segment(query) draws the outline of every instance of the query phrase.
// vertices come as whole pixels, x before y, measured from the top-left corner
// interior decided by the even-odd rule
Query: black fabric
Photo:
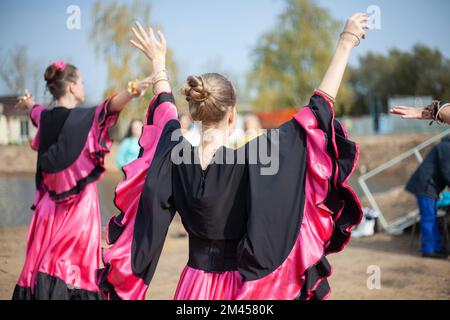
[[[73,195],[78,194],[84,189],[86,185],[95,181],[98,180],[105,171],[105,169],[102,165],[98,165],[84,178],[78,181],[76,185],[71,189],[65,192],[59,193],[59,194],[52,190],[48,190],[49,195],[54,199],[58,201],[61,200],[65,199],[70,196]]]
[[[51,116],[55,110],[42,111],[40,127],[41,132],[40,141],[43,145],[39,147],[39,167],[43,172],[50,173],[56,173],[64,170],[74,163],[84,148],[88,135],[93,123],[96,107],[90,108],[75,108],[68,111],[64,111],[66,118],[62,126],[60,122],[53,123],[55,117]],[[68,110],[64,108],[57,108],[57,110]],[[60,130],[54,130],[54,125]]]
[[[66,169],[77,160],[85,145],[88,136],[93,124],[97,107],[68,109],[63,107],[57,107],[50,110],[43,111],[41,115],[40,126],[40,137],[36,175],[36,187],[41,189],[42,177],[43,173],[57,173]],[[55,200],[60,201],[72,195],[80,193],[86,185],[99,179],[104,172],[103,166],[99,164],[86,176],[82,179],[71,189],[58,194],[53,190],[48,190],[50,196]],[[104,154],[97,154],[100,159]],[[99,143],[104,143],[104,141],[99,141]]]
[[[247,199],[248,221],[246,225],[246,233],[238,246],[238,268],[245,281],[256,280],[269,274],[279,267],[287,257],[292,249],[298,236],[303,215],[305,196],[306,159],[306,133],[296,120],[292,119],[278,128],[278,136],[276,140],[273,131],[269,132],[252,141],[246,145],[247,150],[255,149],[259,150],[262,142],[272,146],[270,151],[273,155],[279,153],[279,165],[278,172],[274,175],[262,175],[261,170],[263,161],[259,159],[253,165],[248,158],[249,182],[249,189],[247,193]]]
[[[237,150],[222,147],[217,150],[210,164],[203,170],[199,161],[197,148],[192,147],[184,138],[182,144],[188,145],[181,150],[189,150],[189,156],[184,163],[173,165],[173,195],[176,209],[179,213],[186,230],[192,235],[199,238],[214,240],[239,240],[244,236],[247,217],[247,206],[248,172],[244,159],[243,163],[226,163],[226,157],[237,157]],[[186,156],[181,152],[181,156]]]
[[[42,157],[57,140],[63,126],[65,122],[71,111],[72,110],[67,108],[61,107],[56,107],[49,110],[42,111],[40,121],[40,127],[39,144],[37,166],[35,181],[36,183],[36,187],[39,188],[42,180],[42,173],[41,169]]]
[[[113,219],[110,220],[107,226],[108,230],[108,238],[107,240],[108,244],[114,244],[118,239],[124,230],[124,227],[120,224],[124,216],[124,213],[120,213],[118,216]]]
[[[108,282],[107,277],[106,277],[110,270],[111,266],[112,265],[106,264],[105,263],[105,268],[104,268],[97,270],[97,276],[96,276],[99,289],[103,292],[107,294],[107,299],[110,300],[122,300],[116,292],[113,286]]]
[[[308,298],[314,300],[321,300],[329,293],[330,289],[328,282],[326,278],[330,275],[332,270],[331,266],[324,255],[317,263],[307,269],[304,274],[305,282],[302,288],[300,295],[295,300],[304,300]]]
[[[227,271],[237,270],[237,256],[236,256],[238,241],[211,240],[198,238],[194,236],[189,236],[189,255],[188,266],[208,272],[217,273],[221,273]]]
[[[416,195],[431,199],[437,199],[442,191],[446,186],[450,186],[450,136],[447,136],[442,139],[442,142],[437,145],[430,151],[409,180],[406,186],[407,191]]]
[[[16,286],[12,298],[14,300],[104,300],[100,292],[96,292],[68,287],[66,283],[61,279],[44,273],[39,273],[37,277],[36,284],[32,292],[31,288],[27,287]]]
[[[137,211],[133,234],[132,253],[132,269],[133,273],[143,279],[146,284],[149,284],[153,275],[162,250],[169,226],[175,213],[172,196],[172,183],[171,150],[179,141],[172,141],[172,132],[180,128],[179,122],[175,120],[171,120],[165,125],[156,149],[155,154],[149,168]]]

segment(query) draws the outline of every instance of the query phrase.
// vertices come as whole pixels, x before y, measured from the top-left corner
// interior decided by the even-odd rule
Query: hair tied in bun
[[[66,66],[65,62],[61,61],[56,61],[52,63],[52,67],[55,68],[55,69],[63,72],[65,70]]]

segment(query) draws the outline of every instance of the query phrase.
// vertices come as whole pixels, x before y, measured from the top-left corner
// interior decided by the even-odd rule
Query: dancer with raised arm
[[[84,101],[84,89],[81,74],[75,66],[59,61],[49,66],[45,72],[46,86],[54,100],[52,109],[36,103],[27,91],[21,99],[19,105],[30,110],[30,117],[38,132],[32,142],[32,148],[38,152],[36,171],[36,196],[33,204],[34,214],[29,228],[25,263],[13,295],[13,299],[27,300],[32,299],[42,300],[55,299],[59,300],[80,299],[103,299],[96,284],[96,272],[101,265],[101,221],[97,187],[97,183],[105,172],[104,159],[110,148],[112,142],[108,134],[108,129],[115,125],[119,114],[132,98],[139,96],[150,86],[150,79],[130,83],[130,89],[111,97],[97,106],[89,108],[76,107]]]
[[[236,118],[236,94],[229,80],[217,73],[189,76],[183,89],[192,119],[203,123],[201,144],[195,149],[178,132],[180,127],[174,100],[165,70],[166,41],[162,33],[158,31],[159,41],[152,29],[147,33],[138,23],[134,31],[136,39],[131,42],[151,60],[158,79],[154,87],[155,96],[150,103],[142,135],[140,139],[141,153],[138,159],[124,168],[126,179],[117,185],[115,202],[122,213],[109,222],[107,240],[112,246],[103,251],[106,268],[99,272],[99,286],[109,299],[144,299],[162,250],[169,225],[175,212],[179,212],[189,236],[189,259],[182,273],[174,299],[322,299],[328,297],[330,290],[327,279],[332,270],[325,256],[343,249],[349,240],[352,227],[359,223],[362,213],[358,200],[347,182],[356,164],[358,153],[358,147],[349,140],[343,127],[334,118],[333,105],[352,49],[363,37],[368,26],[366,14],[358,13],[349,19],[342,33],[333,58],[320,86],[314,93],[308,105],[300,109],[293,119],[247,143],[239,149],[227,148],[227,139]],[[269,153],[263,153],[264,146],[268,147]]]

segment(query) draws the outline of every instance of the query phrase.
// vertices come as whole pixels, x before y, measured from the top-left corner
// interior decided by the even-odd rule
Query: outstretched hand
[[[158,30],[157,33],[159,37],[159,40],[157,39],[153,30],[150,26],[148,34],[139,22],[136,22],[132,30],[136,38],[136,39],[129,40],[131,44],[143,52],[154,64],[159,63],[165,65],[166,54],[167,52],[166,40],[162,32]]]
[[[29,109],[35,105],[36,104],[33,98],[29,92],[28,89],[25,89],[24,93],[25,94],[19,97],[18,98],[18,102],[15,106],[15,108],[18,108]]]
[[[429,113],[425,112],[423,108],[419,108],[404,106],[395,106],[389,110],[391,114],[400,115],[402,119],[418,119],[423,120],[428,119],[432,119],[431,115]]]

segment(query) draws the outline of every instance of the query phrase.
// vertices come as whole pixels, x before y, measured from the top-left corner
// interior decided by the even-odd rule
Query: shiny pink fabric
[[[236,298],[236,294],[242,285],[242,277],[238,271],[230,271],[222,273],[208,273],[202,270],[195,269],[188,266],[186,266],[183,271],[180,278],[179,283],[174,296],[174,300],[233,300]]]
[[[98,291],[95,280],[96,269],[100,267],[101,259],[100,253],[101,227],[101,222],[96,183],[91,183],[79,194],[72,201],[64,203],[55,203],[46,192],[37,204],[29,229],[27,243],[26,260],[18,282],[18,286],[33,288],[39,271],[61,279],[70,286],[90,291]]]
[[[193,299],[207,300],[214,299],[259,300],[290,300],[298,297],[305,282],[305,271],[320,261],[331,238],[334,226],[332,211],[323,204],[328,192],[328,181],[332,178],[333,162],[326,151],[326,137],[324,132],[318,128],[317,120],[310,108],[304,107],[294,117],[306,131],[307,139],[307,161],[304,214],[298,237],[290,253],[286,259],[274,272],[258,280],[242,282],[240,274],[236,271],[219,274],[208,273],[188,267],[185,268],[181,276],[174,299],[186,300]],[[338,155],[337,148],[333,133],[333,145]],[[342,185],[353,192],[346,183],[347,178]],[[316,288],[323,279],[318,280],[312,289]],[[308,292],[307,299],[311,298],[313,292]],[[333,114],[332,105],[327,101]],[[356,165],[356,157],[352,171]],[[325,298],[329,296],[329,292]]]
[[[141,278],[134,275],[132,271],[131,258],[134,223],[142,190],[149,167],[152,161],[162,132],[166,123],[171,120],[178,118],[176,107],[171,102],[163,102],[156,109],[154,115],[154,121],[152,125],[145,125],[141,136],[139,142],[144,151],[143,155],[123,168],[126,178],[117,185],[116,190],[115,204],[119,210],[125,214],[120,223],[113,216],[112,221],[124,229],[121,235],[112,247],[103,250],[103,261],[107,267],[104,272],[108,272],[106,277],[108,281],[114,288],[116,293],[121,299],[130,300],[141,300],[145,298],[145,294],[148,288]],[[156,96],[150,103],[150,107],[155,102]]]
[[[76,185],[76,179],[82,179],[89,173],[89,169],[97,164],[104,165],[104,159],[96,156],[99,151],[107,153],[111,144],[107,131],[110,126],[114,125],[117,119],[117,115],[111,115],[106,118],[99,119],[99,114],[102,110],[107,111],[107,101],[97,107],[96,115],[85,146],[75,163],[70,167],[62,172],[51,176],[47,175],[44,180],[48,185],[37,190],[34,203],[35,209],[29,229],[27,240],[26,258],[22,272],[18,281],[19,286],[29,288],[33,291],[38,273],[43,273],[63,280],[68,286],[90,291],[98,292],[96,281],[96,272],[101,263],[101,221],[97,187],[97,181],[86,185],[81,192],[66,199],[62,202],[55,202],[45,190],[55,188],[61,191],[67,191]],[[40,113],[46,108],[37,105],[30,114],[31,119],[38,127],[39,134]],[[37,149],[40,141],[35,136],[32,145]],[[99,143],[102,139],[106,144],[106,148]],[[79,169],[81,172],[72,172]]]

